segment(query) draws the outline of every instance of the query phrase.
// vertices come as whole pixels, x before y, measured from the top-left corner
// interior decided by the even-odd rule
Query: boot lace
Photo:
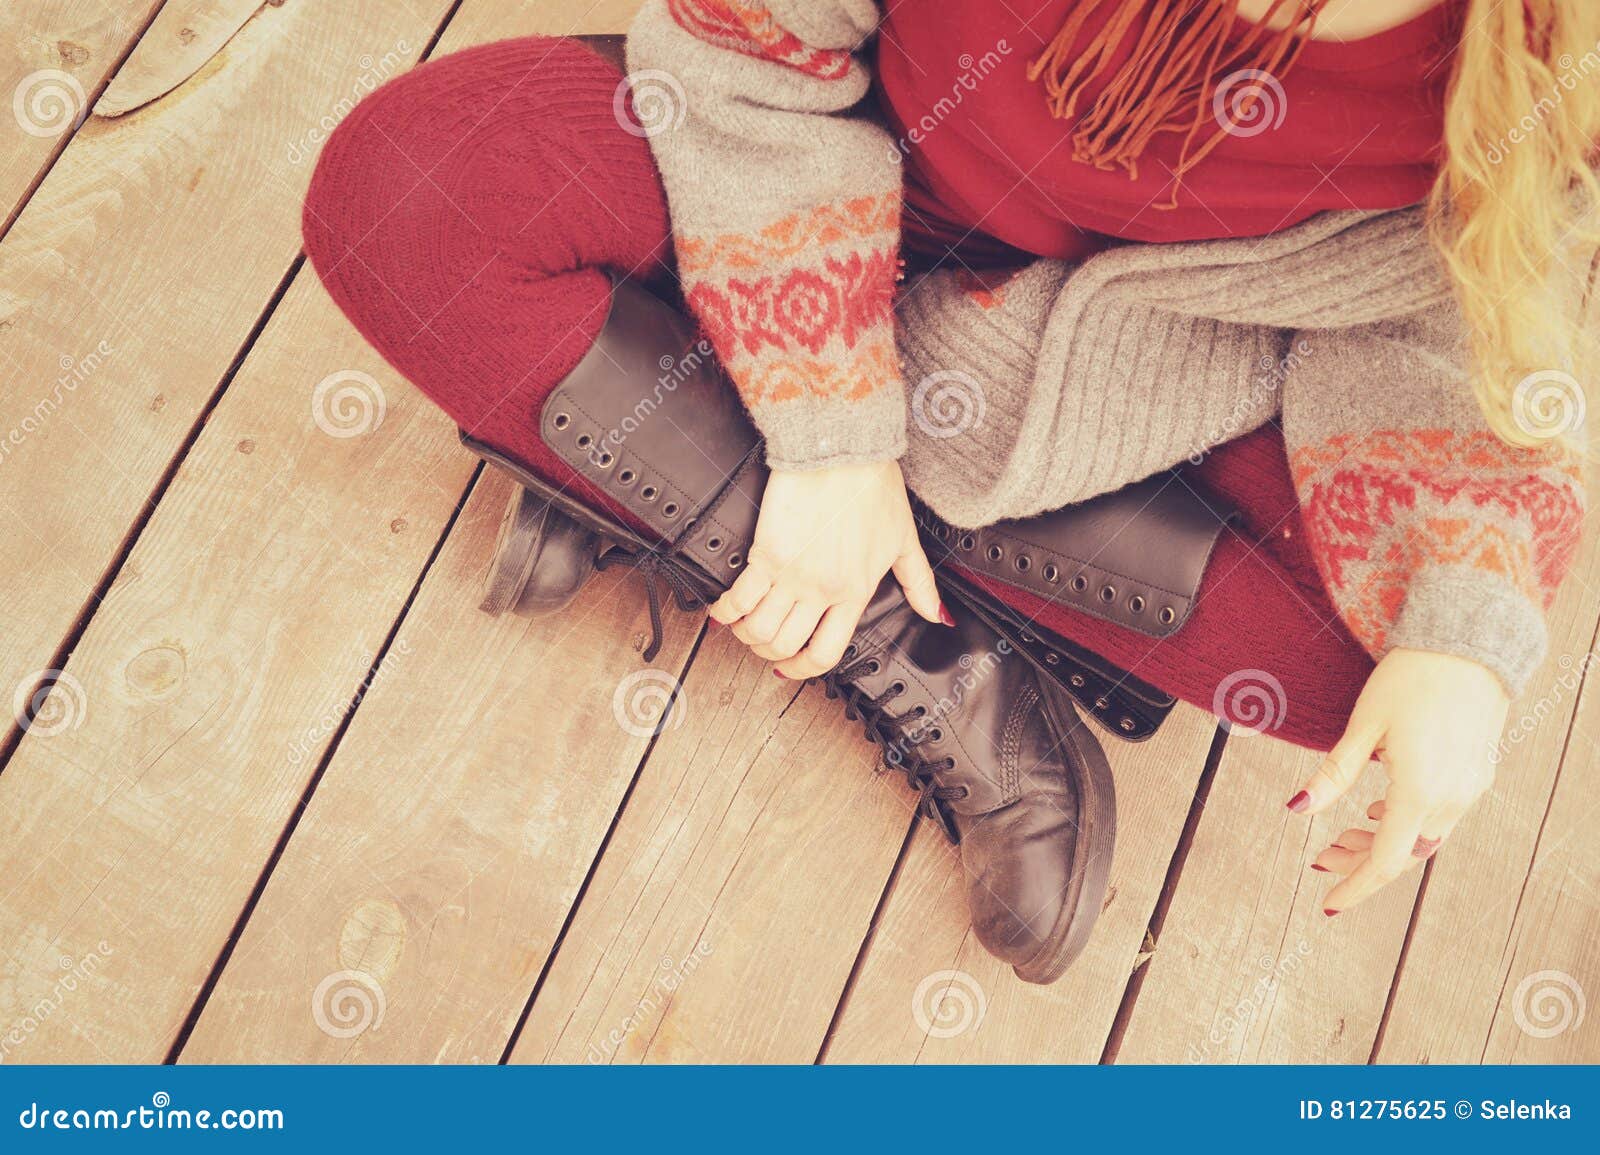
[[[680,608],[687,612],[696,612],[705,608],[709,603],[705,596],[683,572],[673,564],[667,555],[654,550],[615,546],[595,560],[595,570],[603,570],[627,563],[644,577],[652,631],[650,641],[642,655],[644,662],[653,661],[659,652],[664,639],[660,582],[665,582]]]
[[[956,767],[955,757],[927,760],[918,750],[935,728],[915,725],[928,713],[923,705],[899,714],[888,712],[889,702],[907,691],[904,682],[896,681],[875,697],[857,685],[859,678],[878,673],[882,667],[878,657],[855,657],[856,646],[847,647],[842,663],[821,677],[827,697],[844,699],[846,719],[861,722],[867,738],[881,748],[881,772],[899,771],[917,794],[917,812],[938,824],[952,844],[960,840],[944,803],[968,797],[968,787],[941,785],[937,776]]]

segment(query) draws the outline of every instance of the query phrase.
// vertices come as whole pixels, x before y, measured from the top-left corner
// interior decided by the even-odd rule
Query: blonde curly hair
[[[1529,384],[1557,371],[1584,383],[1594,364],[1595,335],[1581,325],[1577,299],[1589,283],[1595,237],[1589,207],[1600,204],[1600,186],[1593,168],[1600,122],[1600,5],[1591,0],[1470,0],[1454,64],[1446,110],[1444,159],[1429,206],[1434,235],[1451,273],[1469,329],[1475,366],[1472,388],[1490,426],[1507,443],[1527,446],[1542,438],[1525,411]]]

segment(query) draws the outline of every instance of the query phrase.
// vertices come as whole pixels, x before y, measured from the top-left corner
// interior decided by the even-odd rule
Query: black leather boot
[[[1073,707],[1075,699],[1114,733],[1136,740],[1154,732],[1173,700],[1022,620],[966,578],[947,569],[940,584],[963,609],[954,628],[930,624],[910,609],[893,578],[886,578],[862,619],[845,660],[822,680],[918,792],[918,809],[962,849],[972,924],[981,942],[1029,982],[1050,982],[1062,975],[1085,942],[1104,898],[1114,841],[1114,791],[1104,753]],[[542,480],[496,450],[463,434],[463,443],[522,482],[530,494],[514,502],[508,549],[496,560],[485,608],[529,610],[565,601],[593,569],[626,563],[642,571],[656,633],[644,657],[651,661],[659,647],[661,583],[689,610],[704,608],[731,584],[746,558],[767,476],[759,436],[712,358],[699,353],[692,322],[641,287],[623,280],[614,286],[610,315],[592,350],[545,401],[539,416],[541,437],[578,474],[649,530],[637,532],[606,511]],[[1048,524],[1028,523],[1049,545],[1039,563],[1058,579],[1070,563],[1069,589],[1081,568]],[[953,557],[995,545],[944,527],[924,511],[924,533]],[[1115,538],[1126,527],[1113,511],[1090,520]]]

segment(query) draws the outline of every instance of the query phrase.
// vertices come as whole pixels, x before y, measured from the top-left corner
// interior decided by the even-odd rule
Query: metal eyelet
[[[986,551],[986,556],[990,562],[998,562],[1002,560],[1004,556],[1004,552],[1003,548],[997,545],[990,545]]]
[[[647,503],[652,503],[659,497],[660,493],[659,489],[654,485],[644,485],[640,491],[640,498]]]
[[[976,537],[970,534],[966,534],[961,537],[958,543],[958,548],[964,551],[969,551],[975,548],[976,544]]]
[[[869,676],[874,676],[881,672],[882,665],[879,659],[875,658],[869,660],[868,666],[866,671]]]
[[[1019,555],[1014,560],[1014,566],[1018,572],[1025,573],[1029,571],[1031,567],[1031,559],[1025,555]]]
[[[1025,629],[1019,631],[1019,638],[1025,643],[1031,644],[1039,640],[1029,631]]]
[[[1048,665],[1054,666],[1059,664],[1061,658],[1056,652],[1050,651],[1045,654],[1045,660]]]
[[[905,681],[897,680],[890,687],[892,694],[897,696],[906,692],[907,687]]]
[[[669,501],[663,504],[662,511],[664,516],[669,519],[676,517],[680,510],[679,504],[673,501]]]
[[[926,737],[929,742],[936,743],[942,741],[943,737],[943,731],[938,727],[933,727],[927,733]]]
[[[593,436],[587,433],[579,434],[575,441],[576,446],[581,450],[587,450],[594,444],[594,440]]]
[[[1052,584],[1056,583],[1059,579],[1060,574],[1057,566],[1052,563],[1044,566],[1042,572],[1045,581]]]
[[[1074,592],[1083,593],[1087,588],[1089,583],[1086,575],[1080,573],[1073,578],[1070,583],[1071,588]]]
[[[1135,728],[1135,722],[1133,718],[1129,717],[1124,717],[1119,720],[1119,728],[1124,732],[1131,733]]]
[[[1144,609],[1146,605],[1145,599],[1139,595],[1135,595],[1129,599],[1128,606],[1129,610],[1135,614],[1141,613]]]
[[[1117,596],[1116,588],[1112,585],[1108,584],[1101,588],[1099,595],[1101,602],[1110,603],[1115,601]]]
[[[1094,703],[1095,709],[1103,711],[1107,709],[1109,705],[1108,700],[1104,697],[1097,697]]]
[[[609,468],[615,463],[616,459],[615,455],[608,450],[600,450],[597,454],[591,455],[591,459],[597,468],[604,470]]]
[[[1070,684],[1075,688],[1083,689],[1087,682],[1084,677],[1080,674],[1075,673],[1069,676]]]
[[[630,468],[625,468],[620,470],[617,476],[617,480],[618,484],[625,486],[631,485],[637,478],[636,472]]]
[[[571,419],[569,414],[565,413],[558,413],[553,416],[551,424],[554,429],[558,431],[564,430],[570,425]]]
[[[857,651],[857,647],[855,643],[851,643],[846,646],[841,660],[846,661],[854,657]]]
[[[714,535],[706,539],[705,546],[708,553],[714,554],[720,551],[726,542],[719,536]]]
[[[736,552],[729,555],[727,559],[727,565],[731,568],[737,568],[742,564],[743,559],[741,554]]]
[[[1173,623],[1176,619],[1176,612],[1171,606],[1160,609],[1158,617],[1161,623],[1169,625]]]

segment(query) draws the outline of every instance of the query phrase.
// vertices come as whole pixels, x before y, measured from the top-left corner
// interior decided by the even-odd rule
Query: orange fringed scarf
[[[1071,131],[1075,159],[1107,170],[1118,164],[1137,179],[1138,162],[1150,140],[1163,132],[1183,133],[1184,141],[1174,179],[1172,199],[1160,208],[1174,208],[1183,177],[1229,135],[1229,128],[1211,107],[1224,80],[1249,69],[1280,80],[1293,65],[1327,0],[1274,0],[1269,11],[1223,56],[1236,22],[1240,0],[1113,0],[1099,34],[1080,52],[1074,50],[1086,24],[1095,13],[1107,8],[1105,0],[1077,0],[1068,18],[1042,53],[1029,64],[1029,81],[1043,80],[1053,117],[1073,120],[1087,90],[1106,70],[1118,46],[1141,15],[1148,17],[1131,56],[1114,74]],[[1232,114],[1248,118],[1262,97],[1263,83],[1253,81],[1235,99]],[[1269,27],[1285,4],[1297,4],[1300,13],[1281,30]],[[1197,148],[1195,141],[1209,118],[1219,128]]]

